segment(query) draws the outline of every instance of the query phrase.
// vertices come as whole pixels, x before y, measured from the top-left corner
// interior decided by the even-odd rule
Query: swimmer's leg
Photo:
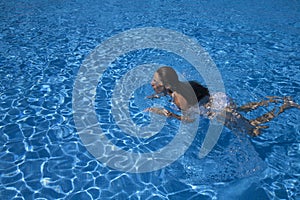
[[[261,133],[261,129],[265,129],[270,127],[266,126],[256,126],[253,130],[250,135],[255,137],[260,135]]]
[[[300,105],[294,102],[291,98],[292,97],[284,97],[283,100],[284,100],[283,105],[279,107],[279,111],[276,113],[275,114],[276,108],[275,108],[271,111],[253,120],[250,120],[250,124],[254,126],[253,135],[256,136],[260,134],[260,129],[267,128],[267,126],[261,126],[259,125],[270,121],[286,110],[292,108],[296,108],[300,109]]]
[[[264,123],[268,122],[275,118],[278,114],[275,113],[275,109],[276,111],[275,107],[273,110],[255,119],[251,120],[250,119],[250,124],[256,127],[261,124]]]
[[[252,136],[257,136],[261,134],[261,129],[265,129],[269,127],[267,126],[261,126],[260,124],[268,122],[275,118],[277,115],[276,113],[275,115],[275,110],[277,109],[273,109],[273,110],[265,114],[260,117],[256,118],[257,119],[251,120],[249,121],[252,126],[254,126],[253,130],[252,128],[250,134]]]
[[[275,114],[276,108],[275,108],[271,111],[253,120],[250,120],[250,124],[254,126],[261,125],[259,124],[265,123],[270,121],[283,112],[288,109],[292,108],[296,108],[300,109],[300,105],[296,103],[289,97],[286,97],[285,96],[283,105],[280,107],[278,112],[276,113]]]
[[[271,103],[278,103],[280,99],[281,101],[283,98],[275,96],[267,96],[268,100],[264,100],[259,102],[251,102],[237,108],[238,111],[248,112],[256,109],[262,106],[268,106],[270,102]]]

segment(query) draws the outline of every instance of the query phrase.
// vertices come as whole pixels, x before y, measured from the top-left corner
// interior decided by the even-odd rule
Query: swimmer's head
[[[162,93],[167,94],[173,97],[173,93],[176,92],[178,97],[178,95],[180,95],[184,98],[185,98],[189,105],[193,105],[200,101],[202,99],[207,96],[209,97],[210,95],[208,90],[209,89],[194,81],[184,82],[179,81],[178,75],[177,75],[176,71],[172,68],[167,66],[163,66],[158,69],[155,73],[152,81],[151,84],[156,93]]]
[[[154,90],[156,93],[160,93],[165,92],[165,88],[160,76],[159,75],[157,72],[155,72],[153,78],[151,82],[151,85]]]
[[[167,90],[174,90],[176,86],[179,82],[178,76],[176,72],[173,68],[166,66],[159,68],[155,73],[151,82],[151,84],[156,93],[162,93],[163,91],[165,94]]]

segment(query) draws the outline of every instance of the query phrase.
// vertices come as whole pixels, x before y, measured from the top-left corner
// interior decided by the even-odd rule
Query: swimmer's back
[[[197,98],[198,102],[202,100],[204,98],[208,96],[208,97],[210,96],[209,91],[206,87],[203,86],[199,83],[195,81],[190,81],[186,82],[189,83],[191,87],[192,87]]]

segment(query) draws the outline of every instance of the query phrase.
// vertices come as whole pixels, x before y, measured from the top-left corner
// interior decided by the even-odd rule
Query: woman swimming
[[[242,106],[238,107],[236,105],[226,94],[219,92],[214,94],[210,94],[208,89],[195,81],[183,82],[179,81],[177,73],[173,68],[165,66],[160,68],[155,72],[151,85],[156,94],[148,97],[149,98],[158,98],[164,95],[170,95],[175,105],[182,111],[182,116],[171,112],[166,109],[156,108],[149,108],[145,110],[169,117],[174,117],[180,120],[189,122],[193,121],[190,114],[197,110],[197,113],[210,119],[215,118],[218,120],[223,122],[229,129],[244,132],[252,136],[258,136],[261,129],[269,128],[268,126],[260,125],[270,121],[281,113],[290,108],[296,108],[300,109],[300,105],[292,101],[291,97],[267,97],[267,99],[259,102],[252,102]],[[280,107],[276,108],[257,118],[252,120],[246,118],[239,112],[248,112],[256,109],[262,106],[267,106],[271,103],[283,103]],[[196,105],[200,109],[194,109]]]

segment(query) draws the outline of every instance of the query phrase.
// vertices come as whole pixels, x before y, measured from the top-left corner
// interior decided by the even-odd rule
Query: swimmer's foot
[[[282,106],[281,106],[279,110],[278,115],[288,109],[292,108],[296,108],[300,109],[300,105],[298,103],[294,102],[292,98],[290,97],[284,97],[284,102]]]

